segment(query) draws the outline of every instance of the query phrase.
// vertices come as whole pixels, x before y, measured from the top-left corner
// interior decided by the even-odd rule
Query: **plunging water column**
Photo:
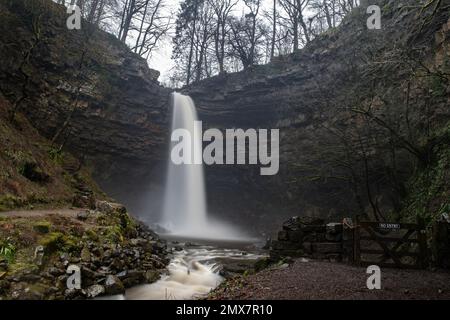
[[[205,183],[204,179],[203,164],[174,164],[171,159],[169,151],[168,168],[164,204],[164,211],[162,224],[168,229],[170,233],[179,236],[193,238],[224,239],[236,240],[243,239],[242,235],[234,229],[222,222],[216,220],[212,221],[207,216]],[[190,97],[174,92],[172,96],[173,115],[172,116],[172,132],[177,129],[185,129],[190,132],[191,142],[192,159],[202,159],[202,134],[200,129],[194,126],[194,122],[198,120],[194,103]],[[171,142],[171,149],[179,142]]]
[[[164,210],[164,222],[171,232],[177,234],[193,236],[197,234],[206,227],[206,205],[203,166],[200,164],[185,164],[177,165],[172,162],[169,153],[168,175],[166,185],[166,190]],[[192,138],[192,143],[191,150],[201,154],[191,155],[194,157],[202,157],[202,149],[201,132],[195,132],[194,121],[198,121],[195,106],[191,98],[176,92],[172,94],[173,104],[172,132],[177,129],[184,129],[188,130]],[[172,142],[172,147],[177,142]]]

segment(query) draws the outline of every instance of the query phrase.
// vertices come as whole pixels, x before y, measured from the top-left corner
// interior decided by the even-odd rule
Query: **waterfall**
[[[203,166],[201,164],[185,164],[177,165],[172,162],[169,154],[168,173],[167,177],[164,210],[164,223],[173,234],[194,235],[206,226],[206,205]],[[173,102],[172,131],[182,128],[188,130],[193,138],[191,151],[199,153],[192,157],[202,157],[202,147],[201,132],[195,132],[194,123],[197,119],[197,115],[194,103],[191,98],[175,92],[172,95]],[[172,148],[175,143],[175,141],[171,143]]]
[[[162,225],[172,234],[186,237],[216,239],[242,240],[243,238],[240,232],[224,223],[207,217],[206,194],[203,168],[203,164],[195,164],[203,161],[192,161],[193,164],[174,164],[171,159],[169,150],[168,165],[168,169],[165,193]],[[194,126],[194,121],[197,121],[197,113],[194,103],[190,97],[174,92],[172,95],[172,104],[173,108],[172,121],[172,132],[177,129],[184,129],[190,132],[191,138],[192,159],[202,159],[202,133],[200,128]],[[171,150],[177,142],[171,142]]]

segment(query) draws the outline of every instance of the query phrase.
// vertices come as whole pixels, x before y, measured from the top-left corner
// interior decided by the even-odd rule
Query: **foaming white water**
[[[166,300],[171,299],[182,300],[199,298],[207,294],[224,280],[219,274],[220,265],[216,264],[213,260],[218,258],[241,259],[255,259],[260,256],[253,254],[242,255],[240,250],[228,249],[194,248],[196,249],[186,249],[175,253],[173,258],[168,266],[169,274],[165,275],[158,281],[152,284],[135,287],[127,290],[124,298],[134,300]]]
[[[207,215],[206,200],[206,193],[204,179],[203,165],[199,159],[202,159],[202,134],[200,128],[194,126],[194,122],[197,121],[197,114],[194,103],[190,97],[175,92],[172,94],[173,102],[172,132],[177,129],[185,129],[190,133],[191,139],[191,155],[193,160],[191,164],[183,164],[177,165],[172,162],[169,154],[168,172],[165,192],[163,222],[160,224],[172,234],[185,237],[191,237],[213,239],[245,239],[242,233],[222,222],[214,220],[208,219]],[[179,142],[171,142],[171,151],[175,144]]]

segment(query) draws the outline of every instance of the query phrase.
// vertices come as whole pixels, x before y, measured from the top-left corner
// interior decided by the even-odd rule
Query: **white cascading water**
[[[211,221],[207,216],[205,183],[204,179],[203,164],[186,164],[176,165],[171,160],[169,151],[169,160],[164,203],[164,211],[162,225],[172,234],[183,237],[196,238],[242,240],[243,238],[241,233],[222,222],[216,221]],[[172,94],[173,102],[172,131],[181,128],[189,131],[192,139],[191,153],[192,159],[202,159],[202,134],[200,129],[194,127],[194,121],[198,120],[195,106],[193,101],[190,97],[175,92]],[[171,149],[178,142],[171,142]]]
[[[128,289],[124,295],[109,296],[107,299],[148,300],[162,300],[175,299],[180,300],[200,298],[203,297],[220,284],[224,279],[219,273],[221,266],[217,261],[221,259],[226,259],[232,261],[255,260],[264,256],[254,253],[248,253],[242,256],[242,251],[235,249],[215,249],[207,246],[189,249],[185,249],[174,253],[171,262],[168,267],[168,273],[162,275],[161,279],[151,284],[147,284],[138,286]]]
[[[166,186],[164,209],[164,225],[173,233],[187,236],[196,234],[206,226],[206,205],[204,179],[203,168],[201,164],[188,164],[176,165],[171,161],[169,153],[169,165]],[[172,94],[173,102],[172,132],[177,129],[185,129],[190,132],[192,139],[192,144],[191,148],[193,157],[202,157],[202,147],[201,132],[195,132],[194,121],[198,121],[195,106],[191,98],[175,92]],[[175,141],[171,143],[172,148],[175,143]],[[201,153],[195,155],[194,152]]]
[[[208,239],[218,243],[229,243],[233,241],[243,241],[247,244],[253,239],[244,237],[242,233],[222,222],[207,217],[206,194],[202,164],[189,164],[175,165],[171,160],[169,151],[169,159],[164,208],[164,216],[161,224],[173,235],[180,238]],[[255,260],[262,257],[255,253],[249,253],[243,254],[241,250],[235,249],[221,249],[210,246],[200,246],[192,248],[184,248],[183,250],[174,252],[166,274],[154,283],[139,286],[128,289],[124,295],[111,296],[107,299],[192,299],[204,296],[222,282],[223,278],[219,275],[220,265],[218,259],[224,259],[234,261],[251,259]],[[195,106],[191,98],[177,93],[173,93],[173,108],[172,131],[179,128],[187,129],[194,138],[192,149],[199,154],[191,156],[202,157],[202,141],[201,132],[194,132],[194,123],[197,119]]]

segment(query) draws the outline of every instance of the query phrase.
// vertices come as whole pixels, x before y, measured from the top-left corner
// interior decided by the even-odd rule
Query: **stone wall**
[[[315,259],[326,259],[334,261],[341,261],[343,258],[343,223],[325,223],[324,219],[308,217],[292,217],[283,224],[282,230],[278,232],[277,240],[271,240],[269,245],[270,247],[270,255],[272,259],[277,260],[283,257],[309,257]]]

